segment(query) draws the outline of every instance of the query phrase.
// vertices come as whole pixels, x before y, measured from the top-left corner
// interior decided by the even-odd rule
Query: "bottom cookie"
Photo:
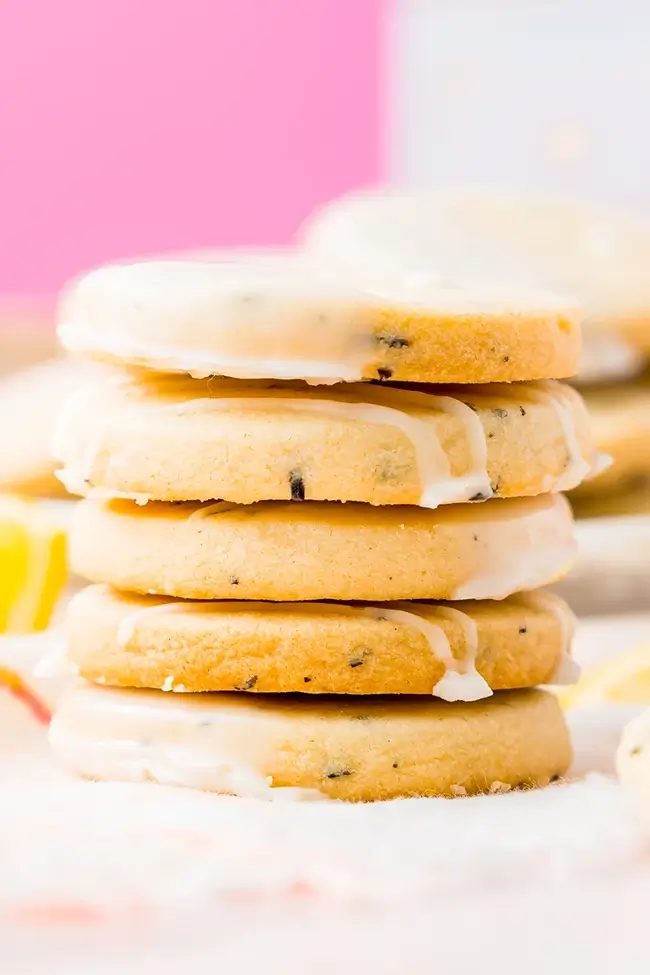
[[[91,779],[156,782],[254,798],[324,798],[365,801],[414,796],[460,796],[503,791],[515,787],[544,785],[567,771],[572,757],[569,735],[556,697],[541,691],[499,692],[487,701],[451,704],[434,699],[323,697],[309,700],[298,695],[255,696],[221,693],[179,698],[155,691],[106,689],[81,682],[64,697],[50,727],[50,743],[61,762],[78,775]]]

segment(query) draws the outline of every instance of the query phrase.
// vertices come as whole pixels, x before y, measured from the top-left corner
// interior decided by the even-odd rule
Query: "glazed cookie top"
[[[626,213],[560,198],[530,195],[494,185],[452,185],[437,191],[383,191],[354,194],[332,202],[308,223],[303,233],[310,251],[323,257],[379,273],[395,274],[396,266],[411,274],[467,275],[498,281],[508,280],[527,287],[546,288],[576,296],[584,308],[586,320],[591,326],[617,326],[626,319],[650,315],[650,281],[647,270],[650,259],[650,227]]]
[[[200,380],[155,374],[148,378],[110,380],[75,393],[61,416],[53,449],[64,466],[58,475],[73,493],[97,497],[128,497],[140,501],[225,500],[244,504],[262,500],[340,500],[380,504],[413,504],[433,508],[441,504],[531,495],[572,488],[601,468],[601,460],[595,451],[587,412],[578,392],[556,381],[475,386],[403,388],[376,384],[342,384],[317,390],[300,383],[287,384],[228,380]]]
[[[158,261],[108,266],[89,273],[69,288],[62,301],[59,316],[59,336],[68,350],[102,360],[203,377],[218,375],[241,379],[302,379],[315,385],[371,379],[411,382],[481,382],[560,378],[574,374],[579,354],[579,311],[576,304],[549,294],[464,284],[429,274],[361,277],[298,255],[236,262],[206,261]]]

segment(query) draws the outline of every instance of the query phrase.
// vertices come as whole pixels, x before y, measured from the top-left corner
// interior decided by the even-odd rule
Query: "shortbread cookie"
[[[0,491],[40,497],[65,497],[66,493],[60,482],[54,475],[54,465],[51,453],[51,443],[57,415],[66,399],[92,371],[87,365],[67,359],[59,358],[35,365],[2,378],[0,387]]]
[[[647,277],[647,262],[650,256],[650,225],[622,212],[561,198],[531,195],[495,185],[453,185],[434,191],[393,190],[352,194],[333,201],[309,220],[303,231],[309,253],[344,266],[397,277],[400,272],[412,275],[441,274],[470,275],[480,279],[516,280],[532,287],[549,288],[577,296],[585,310],[586,326],[618,328],[638,312],[647,319],[650,308],[650,284]],[[641,335],[642,343],[650,343],[650,336]]]
[[[591,418],[593,431],[599,450],[612,457],[612,465],[591,482],[582,483],[575,495],[581,497],[601,497],[625,490],[646,477],[650,481],[650,388],[640,385],[616,386],[585,390],[585,397]]]
[[[103,586],[90,586],[72,600],[68,614],[68,660],[82,677],[104,684],[188,692],[204,691],[299,692],[318,694],[433,694],[447,700],[476,700],[490,696],[492,690],[511,689],[568,681],[577,676],[577,668],[568,655],[573,631],[573,616],[561,598],[545,592],[515,595],[502,602],[466,602],[455,604],[413,602],[373,604],[180,601],[118,592]]]
[[[589,418],[578,393],[558,382],[472,387],[438,387],[428,393],[366,383],[311,389],[299,383],[292,386],[156,376],[95,385],[73,396],[60,420],[54,449],[65,468],[58,474],[71,491],[84,495],[170,501],[221,499],[238,503],[291,499],[358,501],[377,505],[412,504],[433,508],[446,503],[501,497],[526,496],[574,487],[597,467],[598,459],[591,437]]]
[[[422,795],[456,796],[505,791],[512,787],[543,785],[566,772],[572,756],[569,735],[556,697],[539,691],[504,691],[481,703],[448,703],[426,698],[313,698],[222,694],[179,697],[154,691],[105,689],[81,683],[63,699],[51,725],[50,740],[56,756],[73,771],[85,778],[136,781],[144,780],[258,798],[327,798],[363,801]]]
[[[134,502],[85,499],[78,506],[71,541],[73,569],[92,581],[107,583],[126,590],[191,598],[285,600],[335,599],[356,600],[502,598],[517,591],[533,589],[562,576],[572,564],[574,553],[570,507],[562,495],[543,495],[533,499],[495,500],[473,505],[451,505],[432,511],[412,506],[373,507],[361,504],[266,502],[243,506],[220,503],[209,505],[151,503],[139,508]]]
[[[400,276],[393,284],[383,276],[374,285],[345,281],[347,277],[296,257],[262,262],[159,261],[109,266],[90,273],[69,289],[60,309],[59,335],[68,350],[103,360],[204,377],[302,379],[314,384],[369,379],[421,382],[475,383],[567,377],[575,372],[579,354],[579,312],[573,302],[543,293],[512,291]]]
[[[647,270],[650,259],[650,225],[624,213],[565,199],[531,195],[498,186],[451,186],[435,191],[386,191],[355,194],[334,201],[308,222],[303,234],[310,252],[321,259],[334,260],[360,275],[407,275],[474,276],[495,281],[517,281],[532,287],[547,288],[576,296],[585,309],[585,379],[606,378],[637,373],[641,367],[641,352],[650,352],[650,281]]]

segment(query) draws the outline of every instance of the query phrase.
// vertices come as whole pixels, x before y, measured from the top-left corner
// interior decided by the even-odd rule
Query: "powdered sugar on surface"
[[[363,925],[357,916],[389,917],[406,938],[428,938],[430,917],[467,917],[474,925],[499,901],[508,912],[545,894],[545,909],[565,901],[567,912],[599,890],[622,909],[621,891],[650,883],[650,853],[645,820],[634,799],[610,777],[598,774],[540,791],[453,800],[419,799],[364,805],[337,803],[266,803],[150,785],[80,782],[59,770],[51,760],[43,731],[17,701],[0,692],[0,933],[0,957],[8,939],[32,931],[62,930],[76,933],[71,943],[79,947],[82,931],[130,932],[135,924],[149,932],[151,947],[165,945],[175,932],[198,951],[198,934],[183,934],[189,918],[226,916],[235,909],[239,925],[219,931],[220,944],[243,956],[250,913],[268,908],[281,912],[268,927],[269,937],[283,925],[301,930],[294,911],[320,903],[314,923],[322,931],[326,912],[346,906],[341,923],[351,944]],[[293,972],[278,947],[278,972]],[[215,941],[211,921],[207,921],[200,936]],[[457,941],[446,946],[455,958]],[[634,891],[628,904],[638,903]]]

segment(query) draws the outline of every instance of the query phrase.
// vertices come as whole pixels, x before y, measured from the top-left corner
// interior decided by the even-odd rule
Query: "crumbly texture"
[[[421,468],[440,446],[439,479],[459,478],[475,470],[473,416],[462,416],[462,404],[468,404],[480,422],[478,437],[487,452],[486,477],[496,497],[531,496],[553,490],[559,479],[576,471],[566,488],[577,485],[581,472],[572,462],[571,448],[556,404],[561,396],[583,458],[589,463],[595,456],[588,415],[578,393],[553,382],[543,386],[436,387],[425,393],[372,384],[356,384],[316,389],[300,384],[272,384],[200,380],[159,376],[99,384],[73,397],[60,421],[55,446],[70,489],[85,495],[134,495],[162,501],[221,499],[246,504],[261,500],[332,500],[368,502],[375,505],[419,504],[424,486]],[[459,412],[451,412],[442,397],[456,399]],[[413,429],[404,429],[404,419]]]
[[[248,506],[151,503],[141,507],[131,502],[87,499],[78,504],[70,542],[73,571],[89,579],[132,591],[202,599],[258,599],[267,600],[348,599],[382,600],[420,598],[503,598],[511,593],[544,585],[567,572],[575,556],[570,507],[561,494],[536,498],[492,501],[471,505],[450,505],[433,511],[412,506],[388,506],[377,508],[362,504],[261,502]]]
[[[357,801],[383,800],[411,796],[461,796],[544,784],[566,772],[571,760],[571,744],[560,706],[554,696],[540,691],[503,691],[486,701],[470,704],[449,704],[428,698],[310,698],[224,694],[187,698],[150,691],[121,691],[82,685],[61,702],[49,736],[58,758],[78,774],[90,778],[148,780],[247,795],[252,775],[264,777],[272,787],[315,790],[329,798]],[[123,742],[133,743],[127,755],[139,754],[139,760],[124,760]],[[239,779],[227,776],[228,771],[239,771]]]
[[[265,263],[243,261],[238,265],[210,261],[152,262],[99,268],[69,287],[59,311],[59,334],[67,349],[96,359],[126,365],[205,376],[306,379],[317,381],[374,379],[413,382],[475,383],[569,377],[576,372],[580,349],[580,311],[574,303],[532,291],[501,293],[473,285],[428,281],[414,292],[406,280],[388,281],[382,276],[377,289],[341,271],[310,266],[296,256]]]
[[[68,656],[83,678],[114,686],[195,691],[303,692],[314,694],[430,694],[447,669],[423,632],[406,622],[362,616],[355,607],[323,604],[298,604],[170,602],[159,598],[122,593],[103,586],[91,586],[72,599],[67,616]],[[556,596],[557,609],[520,594],[503,601],[468,602],[448,604],[466,614],[478,629],[477,670],[493,690],[514,689],[549,683],[572,635],[563,621],[571,619],[567,606]],[[441,617],[424,603],[414,603],[411,608],[441,628],[457,661],[465,661],[472,651],[462,619]],[[402,602],[394,607],[407,612],[412,604]]]
[[[650,479],[650,386],[639,384],[625,386],[617,385],[584,390],[583,394],[591,417],[594,437],[599,450],[613,458],[612,466],[595,478],[580,485],[575,492],[575,498],[596,500],[625,490],[644,478]]]

